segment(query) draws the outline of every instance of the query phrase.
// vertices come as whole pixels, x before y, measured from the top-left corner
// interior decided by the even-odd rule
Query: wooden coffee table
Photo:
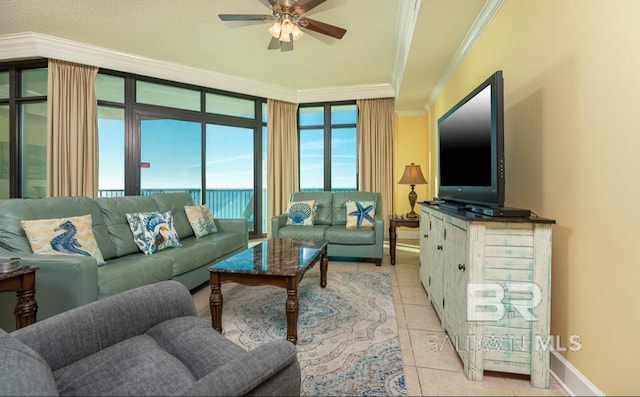
[[[223,298],[221,290],[221,283],[229,281],[249,286],[270,285],[284,288],[288,291],[285,306],[287,329],[287,341],[297,344],[297,326],[299,307],[297,292],[299,283],[302,279],[306,271],[320,261],[320,284],[321,288],[326,288],[326,275],[328,266],[327,247],[327,241],[310,240],[304,241],[280,238],[273,238],[265,241],[213,265],[209,268],[211,285],[210,306],[212,321],[212,328],[222,333],[222,318]]]

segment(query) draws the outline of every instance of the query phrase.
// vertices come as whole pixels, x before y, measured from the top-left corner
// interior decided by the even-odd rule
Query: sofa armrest
[[[287,214],[280,214],[282,215],[273,216],[271,222],[271,233],[273,238],[278,238],[279,236],[279,229],[284,226],[285,226],[287,217]]]
[[[275,380],[278,389],[276,393],[264,393],[271,395],[299,395],[301,382],[299,365],[297,359],[295,346],[289,342],[280,339],[260,346],[219,367],[214,371],[201,378],[182,394],[188,396],[240,396],[252,393],[261,394],[258,387],[289,367],[293,366],[287,374],[282,373],[287,378]]]
[[[20,258],[23,265],[32,265],[40,267],[36,273],[35,298],[38,305],[37,320],[41,320],[62,312],[97,300],[98,270],[95,258],[77,255],[45,255],[29,253],[10,252],[3,249],[0,255],[3,259],[15,257]],[[15,320],[13,316],[13,308],[15,304],[15,294],[1,294],[0,299],[0,326],[5,329],[14,330]],[[8,306],[9,310],[5,310]]]
[[[119,293],[68,311],[18,330],[11,333],[16,337],[39,353],[47,362],[53,371],[77,361],[121,341],[144,333],[157,324],[173,318],[187,316],[196,316],[196,310],[189,290],[181,283],[171,280],[143,286]]]
[[[218,230],[224,232],[233,232],[248,233],[248,223],[246,219],[236,218],[233,219],[229,218],[225,218],[223,219],[214,219],[215,223]]]

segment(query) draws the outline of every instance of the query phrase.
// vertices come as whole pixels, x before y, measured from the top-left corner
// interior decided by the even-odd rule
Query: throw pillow
[[[126,214],[126,216],[136,244],[145,254],[149,255],[162,250],[172,247],[176,247],[181,245],[178,235],[173,224],[173,219],[171,211],[165,212],[152,212],[130,213]]]
[[[315,214],[315,200],[310,200],[306,201],[288,202],[286,225],[291,225],[312,226]]]
[[[186,215],[197,238],[200,238],[217,232],[217,228],[215,224],[213,216],[208,205],[205,204],[200,206],[185,206],[184,208]]]
[[[75,255],[91,256],[95,258],[99,265],[106,264],[96,241],[92,228],[92,219],[91,214],[87,215],[64,218],[59,218],[36,220],[22,220],[21,224],[29,241],[33,253],[42,254]]]
[[[347,219],[346,228],[370,228],[374,227],[375,207],[375,203],[372,201],[347,201],[346,203]]]

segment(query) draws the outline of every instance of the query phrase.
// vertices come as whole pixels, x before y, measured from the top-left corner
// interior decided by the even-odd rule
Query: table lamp
[[[405,215],[408,218],[417,218],[420,216],[414,211],[414,207],[417,200],[417,195],[414,190],[414,186],[418,184],[428,184],[424,177],[421,171],[420,165],[416,165],[412,162],[410,165],[406,165],[405,169],[400,181],[397,183],[402,184],[407,184],[411,186],[411,190],[409,194],[409,202],[411,207],[411,211]]]

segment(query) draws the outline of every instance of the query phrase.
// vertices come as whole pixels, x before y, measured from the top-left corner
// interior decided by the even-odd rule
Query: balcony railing
[[[214,218],[243,218],[253,222],[253,189],[207,189],[205,193],[204,203],[208,204],[213,214]],[[196,204],[202,203],[202,189],[177,188],[179,189],[141,189],[141,195],[149,195],[154,193],[167,192],[186,192],[190,194]],[[114,190],[99,190],[98,197],[124,197],[124,190]],[[251,229],[253,225],[250,225]]]

